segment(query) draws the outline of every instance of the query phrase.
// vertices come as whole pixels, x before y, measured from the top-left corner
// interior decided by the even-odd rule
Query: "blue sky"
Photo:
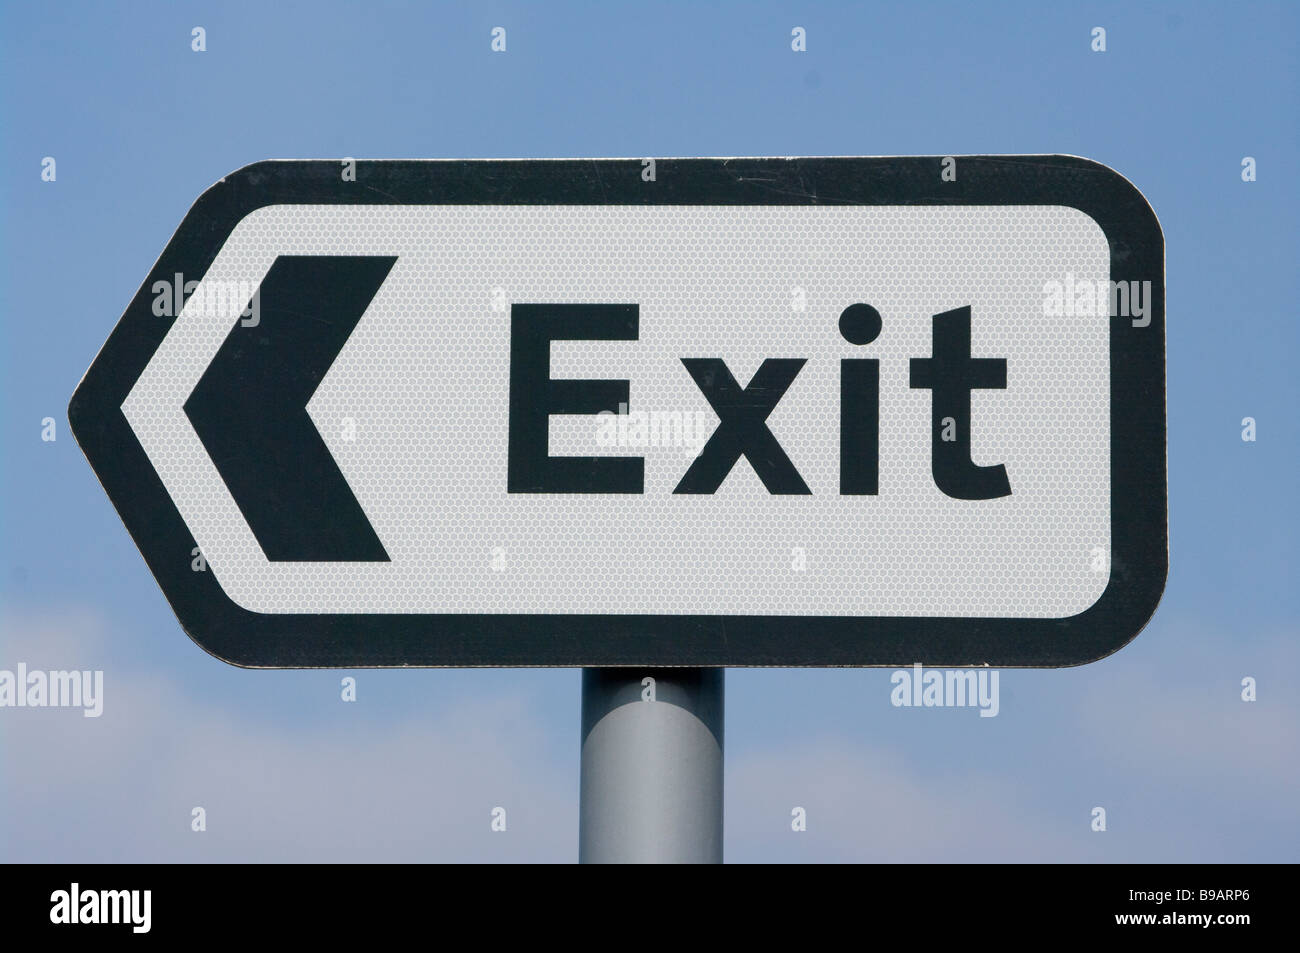
[[[9,4],[0,15],[0,576],[0,664],[105,669],[105,716],[95,721],[67,711],[0,711],[0,858],[12,860],[285,859],[571,860],[576,858],[579,674],[574,670],[360,672],[357,704],[338,701],[339,672],[247,672],[218,663],[186,639],[71,437],[64,412],[74,387],[195,197],[224,174],[261,158],[493,157],[1072,153],[1105,162],[1137,184],[1159,215],[1167,245],[1171,572],[1165,598],[1148,630],[1114,657],[1076,670],[1003,672],[1001,714],[891,708],[888,670],[730,671],[727,680],[727,851],[729,860],[1292,860],[1300,854],[1300,706],[1297,702],[1297,412],[1297,68],[1300,13],[1294,4],[897,4]],[[491,834],[488,811],[500,803],[511,811],[507,834]],[[191,806],[208,808],[208,832],[189,831]],[[808,808],[808,832],[790,832],[791,806]],[[1259,701],[1240,701],[1242,677],[1259,679]],[[493,26],[507,28],[507,53],[488,50]],[[1258,182],[1241,182],[1242,156],[1258,159]],[[1107,28],[1108,52],[1089,50],[1092,27]],[[791,27],[807,29],[808,52],[790,51]],[[1107,807],[1108,831],[1089,830],[1093,806]],[[41,157],[57,158],[57,182],[41,182]],[[191,27],[206,28],[207,52],[190,51]],[[1258,441],[1240,440],[1242,417],[1258,419]],[[59,421],[55,443],[39,439],[44,416]]]

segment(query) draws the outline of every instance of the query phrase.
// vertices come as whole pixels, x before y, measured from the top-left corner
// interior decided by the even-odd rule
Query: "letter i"
[[[879,386],[880,362],[875,359],[842,359],[841,364],[840,399],[841,403],[840,438],[840,495],[874,495],[878,494],[879,470]],[[872,305],[859,303],[848,306],[840,315],[839,326],[842,335],[849,343],[860,346],[869,344],[876,340],[882,330],[882,318]]]

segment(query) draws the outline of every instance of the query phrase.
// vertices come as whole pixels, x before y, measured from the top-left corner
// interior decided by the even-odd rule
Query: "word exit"
[[[510,407],[508,485],[509,493],[601,494],[644,493],[644,460],[640,457],[552,457],[548,449],[549,416],[626,412],[629,402],[629,380],[556,380],[549,375],[550,343],[559,340],[624,341],[639,338],[639,306],[635,304],[514,304],[511,312]],[[812,491],[765,422],[807,362],[804,358],[767,358],[743,388],[721,357],[682,357],[682,365],[720,420],[718,427],[672,491],[676,494],[714,494],[743,455],[771,495],[810,495]],[[972,308],[966,306],[932,316],[932,354],[910,359],[910,388],[931,391],[931,471],[935,485],[950,498],[979,501],[1007,496],[1013,493],[1004,464],[979,466],[970,459],[971,394],[974,389],[1005,389],[1007,376],[1007,359],[971,356]],[[840,361],[840,495],[875,495],[879,492],[880,360],[857,357]],[[878,310],[859,302],[842,310],[839,331],[848,343],[864,347],[877,339],[884,325]]]

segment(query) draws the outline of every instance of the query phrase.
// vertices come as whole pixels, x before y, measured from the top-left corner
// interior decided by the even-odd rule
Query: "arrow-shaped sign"
[[[1125,178],[1090,160],[1059,156],[658,160],[648,182],[641,160],[358,162],[267,162],[241,169],[206,191],[186,217],[71,399],[71,428],[187,632],[208,651],[236,664],[268,667],[446,665],[800,665],[1055,666],[1094,660],[1127,643],[1154,612],[1167,574],[1163,239],[1151,207]]]

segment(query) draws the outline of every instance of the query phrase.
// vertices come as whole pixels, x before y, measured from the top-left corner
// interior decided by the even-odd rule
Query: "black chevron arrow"
[[[397,259],[389,256],[278,256],[259,287],[259,322],[251,327],[238,320],[184,405],[185,412],[269,561],[389,561],[386,551],[306,411],[306,406]]]

